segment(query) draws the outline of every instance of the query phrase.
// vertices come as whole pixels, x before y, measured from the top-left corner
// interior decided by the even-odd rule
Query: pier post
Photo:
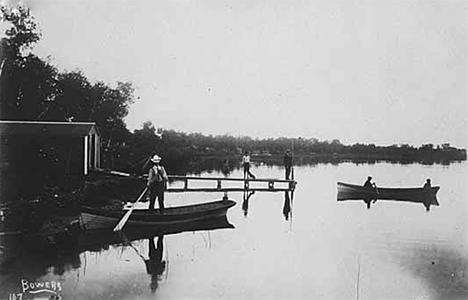
[[[274,189],[274,182],[273,181],[269,181],[268,183],[268,187],[270,190]]]

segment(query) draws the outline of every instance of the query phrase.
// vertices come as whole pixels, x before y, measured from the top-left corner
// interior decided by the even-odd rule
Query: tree
[[[35,119],[47,105],[47,102],[52,100],[50,96],[54,89],[57,70],[53,66],[30,53],[24,52],[40,39],[40,34],[36,23],[28,8],[22,5],[13,8],[2,4],[0,8],[0,20],[10,22],[11,27],[6,30],[5,37],[0,40],[0,118],[5,119]]]
[[[41,35],[38,29],[37,23],[35,22],[34,17],[30,14],[30,10],[24,5],[20,5],[17,7],[9,7],[3,4],[0,6],[0,21],[6,21],[11,23],[12,27],[5,31],[6,38],[4,40],[5,45],[4,46],[6,51],[4,54],[9,58],[15,59],[20,57],[22,52],[39,40]]]

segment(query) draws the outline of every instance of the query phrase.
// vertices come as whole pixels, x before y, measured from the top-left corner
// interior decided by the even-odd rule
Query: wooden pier
[[[285,180],[270,178],[248,179],[240,178],[218,177],[207,177],[185,176],[177,176],[173,175],[168,177],[170,181],[183,181],[183,187],[168,187],[166,192],[230,192],[255,191],[276,192],[293,191],[297,183],[295,180]],[[190,182],[211,182],[214,184],[210,187],[202,187],[198,186],[194,187],[190,186]],[[242,186],[231,187],[224,186],[222,185],[227,182],[242,182]],[[259,186],[252,187],[250,183],[263,183],[264,186],[258,187]],[[274,186],[281,183],[283,187]]]
[[[174,193],[181,192],[237,192],[252,191],[277,192],[294,191],[296,186],[297,182],[293,180],[285,180],[274,178],[265,178],[249,179],[225,177],[209,177],[189,176],[169,175],[168,178],[172,186],[168,186],[165,192],[170,192]],[[147,174],[140,176],[134,176],[128,173],[116,171],[100,170],[100,172],[115,176],[131,178],[136,178],[140,180],[147,180]],[[234,182],[243,183],[236,186],[226,186],[222,184],[228,182]],[[200,186],[200,182],[206,183],[212,186]],[[176,186],[173,185],[178,182],[182,182],[182,186]],[[196,185],[198,181],[198,186],[191,186],[190,183],[195,183]],[[251,182],[255,184],[255,186],[251,186]],[[262,185],[263,182],[263,186],[258,186],[259,184]],[[277,185],[283,185],[280,187]]]

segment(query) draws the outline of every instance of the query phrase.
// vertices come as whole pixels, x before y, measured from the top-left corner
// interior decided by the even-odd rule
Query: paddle
[[[379,195],[379,192],[377,187],[375,183],[373,183],[373,186],[375,190],[377,196],[376,197],[373,201],[373,203],[376,203],[377,199]]]
[[[136,205],[143,197],[146,193],[148,189],[148,187],[146,187],[137,200],[130,209],[122,218],[113,230],[114,232],[119,231],[121,231],[124,226],[128,220],[133,210],[136,206]]]

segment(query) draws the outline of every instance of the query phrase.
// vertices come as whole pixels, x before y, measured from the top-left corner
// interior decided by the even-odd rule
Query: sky
[[[439,144],[447,142],[468,149],[468,1],[442,0],[406,1],[315,1],[275,0],[263,1],[221,0],[217,1],[193,0],[175,1],[31,0],[29,4],[42,32],[42,38],[32,51],[42,57],[50,56],[52,62],[61,70],[82,70],[89,79],[103,81],[113,86],[120,80],[134,83],[137,100],[131,107],[126,122],[129,129],[139,129],[145,121],[151,121],[156,127],[208,134],[226,134],[264,138],[286,136],[326,140],[339,139],[343,144],[370,143],[380,145],[403,144],[419,145],[427,143]]]

